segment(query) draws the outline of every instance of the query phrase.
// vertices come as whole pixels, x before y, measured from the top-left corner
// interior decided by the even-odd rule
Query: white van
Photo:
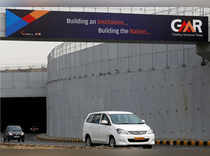
[[[119,146],[124,145],[141,145],[145,148],[152,148],[152,145],[156,144],[155,143],[155,135],[152,129],[147,125],[146,125],[144,120],[142,120],[137,116],[133,113],[129,112],[117,111],[105,111],[101,112],[96,112],[88,114],[84,122],[83,129],[83,141],[86,142],[86,145],[90,146],[93,144],[109,144],[109,146],[113,147],[119,145]]]

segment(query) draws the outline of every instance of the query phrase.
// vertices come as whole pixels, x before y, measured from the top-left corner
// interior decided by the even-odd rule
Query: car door
[[[91,124],[91,131],[90,129],[91,133],[91,138],[94,143],[100,143],[99,135],[100,133],[99,122],[100,124],[101,114],[99,113],[95,114],[94,114]]]
[[[103,143],[107,144],[109,140],[109,136],[111,135],[111,123],[107,115],[106,114],[102,114],[101,121],[104,120],[106,120],[108,123],[108,125],[103,125],[105,124],[100,123],[99,128],[100,128],[99,135],[100,142]]]

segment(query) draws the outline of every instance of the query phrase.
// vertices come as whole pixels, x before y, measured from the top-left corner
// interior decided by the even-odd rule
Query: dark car
[[[3,140],[4,142],[7,141],[9,142],[11,140],[18,140],[19,143],[20,141],[24,142],[24,133],[22,129],[19,125],[8,125],[6,129],[3,136]]]
[[[30,129],[31,132],[34,133],[38,133],[40,129],[39,130],[39,126],[35,125],[33,125]]]

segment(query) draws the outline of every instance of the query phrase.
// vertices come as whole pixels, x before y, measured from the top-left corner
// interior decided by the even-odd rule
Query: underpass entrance
[[[21,126],[24,130],[24,132],[29,133],[33,131],[31,131],[32,129],[30,128],[36,129],[37,132],[41,133],[45,133],[46,131],[46,97],[26,97],[22,98],[1,98],[1,104],[0,102],[1,110],[1,131],[2,133],[5,129],[7,125],[21,125]]]

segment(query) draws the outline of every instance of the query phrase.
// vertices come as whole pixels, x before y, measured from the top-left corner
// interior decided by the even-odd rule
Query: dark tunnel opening
[[[25,97],[23,98],[1,98],[0,107],[1,105],[1,131],[2,133],[5,129],[7,125],[20,125],[26,133],[32,133],[31,128],[38,128],[37,134],[38,133],[46,133],[46,97]]]

